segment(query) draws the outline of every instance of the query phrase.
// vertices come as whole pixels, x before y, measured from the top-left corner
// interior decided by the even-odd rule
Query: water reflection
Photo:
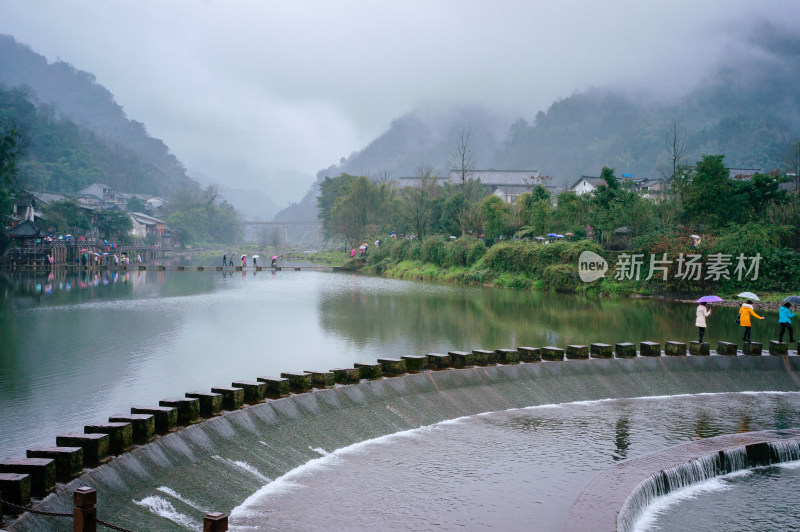
[[[605,343],[678,340],[688,342],[695,339],[694,306],[642,299],[592,299],[548,293],[469,287],[435,286],[417,283],[400,283],[403,289],[386,289],[393,281],[367,279],[361,283],[354,283],[351,289],[327,294],[319,302],[319,313],[322,329],[346,336],[358,344],[393,341],[399,337],[411,335],[426,339],[433,337],[455,349],[490,348],[574,344]],[[734,320],[736,308],[715,308],[716,321],[709,324],[706,340],[712,343],[721,340],[735,341],[741,333]],[[772,330],[765,326],[754,332],[754,341],[768,342]],[[420,344],[419,348],[424,350],[428,346]]]
[[[283,271],[279,272],[193,271],[105,271],[60,269],[41,273],[3,272],[0,276],[0,413],[3,424],[0,458],[31,445],[51,445],[58,431],[73,430],[89,422],[98,422],[137,403],[150,404],[188,391],[230,384],[234,380],[289,371],[324,370],[379,358],[444,351],[590,343],[695,338],[694,306],[647,300],[594,300],[547,293],[418,283],[333,273]],[[738,338],[733,309],[715,309],[719,323],[709,322],[708,340]],[[699,424],[698,434],[714,430]],[[753,329],[756,341],[763,330]]]
[[[630,419],[626,416],[618,419],[616,423],[615,436],[615,452],[612,456],[613,460],[616,461],[627,459],[627,452],[630,445]]]
[[[67,305],[96,300],[130,299],[134,297],[158,297],[174,294],[187,295],[206,292],[211,289],[212,283],[196,283],[205,276],[195,276],[194,280],[182,275],[170,279],[170,286],[165,285],[167,272],[154,270],[148,271],[131,271],[80,269],[61,269],[44,272],[20,272],[0,271],[0,312],[15,310],[24,310],[41,306]]]

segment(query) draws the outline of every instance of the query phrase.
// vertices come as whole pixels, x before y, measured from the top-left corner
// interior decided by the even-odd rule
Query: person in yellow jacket
[[[746,301],[740,308],[739,313],[739,322],[740,326],[744,327],[744,336],[743,338],[744,342],[750,342],[751,334],[751,316],[761,320],[765,319],[754,312],[751,299]]]

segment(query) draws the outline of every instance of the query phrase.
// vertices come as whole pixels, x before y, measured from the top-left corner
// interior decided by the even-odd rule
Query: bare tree
[[[458,178],[459,193],[464,197],[464,190],[466,182],[470,180],[475,167],[475,162],[473,157],[470,138],[471,138],[471,131],[467,129],[460,132],[457,137],[455,149],[451,157],[451,168],[457,172]]]
[[[789,146],[785,150],[783,161],[786,168],[786,173],[791,179],[793,191],[796,194],[800,193],[800,137],[791,142]]]
[[[388,184],[392,179],[392,171],[385,169],[376,172],[368,177],[370,180],[381,184]]]
[[[211,184],[203,192],[203,198],[206,202],[207,206],[211,205],[217,198],[221,197],[221,191],[219,186]]]
[[[433,221],[433,214],[432,201],[437,198],[441,190],[437,183],[437,178],[434,174],[431,166],[422,166],[417,169],[416,174],[418,182],[416,186],[401,189],[401,196],[402,200],[400,214],[409,226],[413,227],[418,238],[423,238]]]
[[[665,135],[666,168],[663,164],[659,163],[658,168],[659,173],[667,180],[671,180],[677,173],[680,167],[684,165],[684,162],[687,151],[687,136],[686,131],[677,119],[672,119],[670,130]]]
[[[455,216],[459,221],[462,236],[466,234],[470,220],[467,212],[469,207],[466,196],[467,184],[472,177],[475,166],[471,145],[471,131],[468,129],[460,132],[457,137],[455,149],[451,156],[451,169],[456,171],[457,174],[459,194],[462,199],[461,206]]]

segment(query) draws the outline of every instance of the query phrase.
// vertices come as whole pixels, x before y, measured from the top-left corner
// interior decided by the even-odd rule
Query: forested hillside
[[[658,164],[665,154],[665,138],[675,120],[686,133],[686,164],[693,164],[704,154],[725,154],[729,167],[760,169],[765,172],[786,167],[785,161],[787,148],[800,133],[800,91],[794,89],[796,73],[800,67],[800,40],[795,36],[779,36],[765,30],[752,35],[753,50],[748,58],[733,57],[692,92],[674,101],[660,102],[635,100],[622,94],[602,89],[593,89],[556,102],[545,112],[540,112],[532,122],[522,120],[514,124],[507,140],[495,156],[494,164],[515,167],[536,167],[553,176],[597,175],[598,169],[604,165],[641,176],[660,177]]]
[[[306,219],[315,217],[313,207],[319,184],[327,176],[332,177],[341,174],[376,176],[389,174],[394,177],[413,175],[417,167],[430,166],[440,175],[446,172],[460,131],[471,129],[476,167],[500,169],[534,169],[553,178],[554,185],[572,184],[580,175],[597,175],[604,166],[641,177],[657,178],[670,173],[665,143],[675,123],[679,132],[685,132],[685,151],[682,163],[692,165],[706,154],[724,154],[727,166],[763,170],[786,169],[791,143],[800,136],[800,92],[796,88],[796,77],[800,67],[800,36],[781,34],[773,27],[762,26],[749,33],[742,29],[745,53],[731,55],[688,93],[671,98],[643,96],[640,92],[634,97],[620,90],[594,88],[565,97],[530,119],[520,118],[513,123],[480,110],[431,113],[413,112],[393,122],[387,132],[362,150],[319,172],[317,182],[303,202],[278,214],[277,219]],[[506,128],[500,131],[497,125],[506,123]]]
[[[188,176],[183,166],[170,152],[163,142],[149,136],[143,124],[128,119],[109,91],[97,83],[91,74],[77,69],[65,62],[48,63],[46,59],[10,36],[0,35],[0,112],[7,114],[15,112],[18,119],[28,132],[29,142],[20,177],[28,187],[49,192],[73,192],[95,181],[101,181],[121,191],[138,192],[168,196],[184,187],[199,188]]]

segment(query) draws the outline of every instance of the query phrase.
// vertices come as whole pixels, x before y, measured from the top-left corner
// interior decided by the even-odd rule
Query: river
[[[419,283],[331,272],[288,271],[274,272],[144,272],[90,273],[71,271],[49,275],[0,272],[0,457],[22,457],[26,448],[54,445],[56,435],[82,430],[84,424],[106,421],[107,416],[128,411],[131,405],[156,405],[159,399],[183,396],[184,392],[229,385],[232,381],[279,374],[286,371],[327,370],[379,358],[453,350],[490,349],[529,346],[676,340],[695,340],[694,306],[647,299],[600,300],[550,293]],[[738,340],[740,332],[734,322],[736,309],[714,308],[705,341]],[[768,343],[776,316],[768,315],[768,320],[754,324],[753,340]]]

